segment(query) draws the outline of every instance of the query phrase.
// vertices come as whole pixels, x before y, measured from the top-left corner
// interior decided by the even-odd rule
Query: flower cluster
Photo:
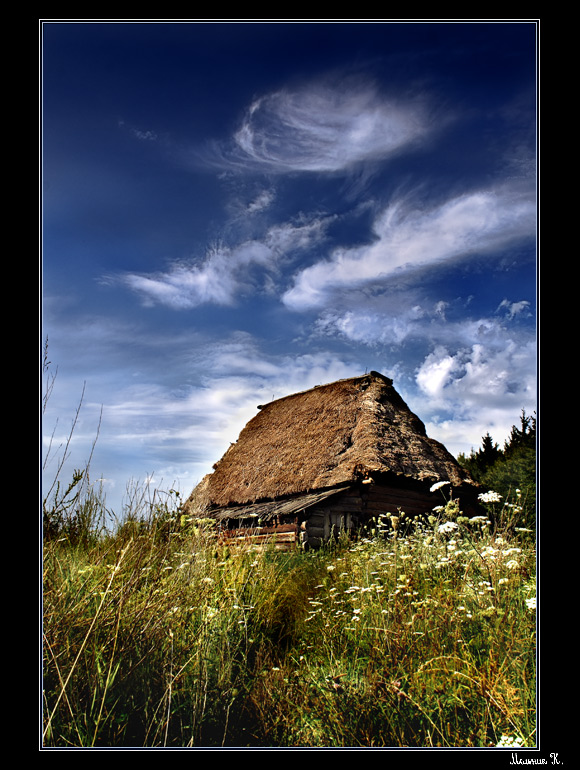
[[[459,528],[455,522],[449,521],[442,523],[438,528],[438,532],[442,534],[450,534]]]
[[[493,491],[487,491],[489,492],[479,494],[478,497],[479,500],[484,503],[496,503],[501,502],[502,496],[497,493]]]
[[[430,492],[434,492],[443,487],[444,486],[448,485],[451,483],[448,481],[439,481],[431,486],[430,488]]]
[[[524,744],[523,740],[519,737],[514,737],[503,735],[497,745],[497,747],[508,748],[521,748]]]

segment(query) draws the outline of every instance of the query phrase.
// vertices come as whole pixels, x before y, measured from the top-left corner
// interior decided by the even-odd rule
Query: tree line
[[[460,454],[457,461],[468,470],[473,479],[487,490],[492,490],[501,495],[504,501],[517,502],[521,510],[520,525],[531,527],[535,526],[536,495],[536,450],[537,438],[535,413],[529,416],[522,408],[519,425],[513,425],[510,433],[502,448],[493,439],[489,432],[482,438],[481,448],[472,450],[469,455]]]

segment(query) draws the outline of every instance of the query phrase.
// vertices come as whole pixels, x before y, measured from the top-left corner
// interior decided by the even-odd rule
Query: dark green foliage
[[[476,451],[472,450],[468,458],[464,454],[459,455],[459,461],[470,473],[474,480],[479,481],[487,470],[501,457],[502,453],[497,443],[494,443],[489,431],[482,439],[482,447]]]
[[[476,451],[472,450],[469,456],[459,455],[458,459],[485,491],[492,490],[501,495],[504,502],[510,501],[517,504],[518,510],[512,509],[512,525],[520,527],[535,528],[536,492],[536,417],[528,415],[522,409],[519,426],[513,425],[509,436],[501,450],[488,433],[482,439],[482,447]]]
[[[510,436],[504,446],[504,454],[507,458],[522,449],[535,449],[536,441],[536,420],[535,416],[527,416],[523,409],[520,418],[520,428],[514,425],[512,428]]]

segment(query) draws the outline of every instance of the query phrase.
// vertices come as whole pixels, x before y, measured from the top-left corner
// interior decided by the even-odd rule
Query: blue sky
[[[119,514],[130,486],[139,483],[188,493],[219,458],[262,402],[319,384],[377,369],[388,376],[428,431],[454,454],[478,447],[486,431],[501,445],[522,411],[536,410],[536,125],[536,23],[516,22],[189,22],[46,22],[42,29],[42,331],[57,378],[43,421],[45,445],[58,449],[67,436],[84,387],[83,405],[70,447],[69,467],[83,467],[100,426],[91,466],[92,479],[102,479],[110,507]],[[54,473],[57,452],[46,473]]]

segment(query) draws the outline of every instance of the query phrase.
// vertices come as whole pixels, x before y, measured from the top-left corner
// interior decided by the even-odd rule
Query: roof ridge
[[[326,383],[322,383],[303,390],[292,393],[273,399],[266,404],[258,405],[257,409],[262,410],[268,407],[272,404],[278,403],[286,399],[294,398],[310,392],[344,383],[354,382],[358,380],[373,379],[378,379],[389,385],[393,385],[393,380],[375,370],[372,370],[362,375],[358,375],[340,379]]]

